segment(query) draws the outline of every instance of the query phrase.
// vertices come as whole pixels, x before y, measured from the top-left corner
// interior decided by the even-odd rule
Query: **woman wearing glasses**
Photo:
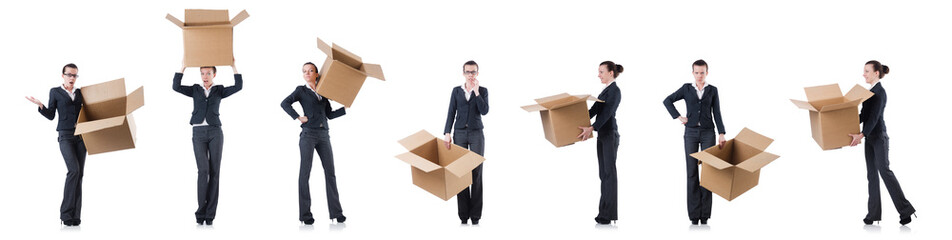
[[[448,150],[453,142],[484,157],[485,138],[482,131],[483,127],[481,116],[487,114],[489,109],[487,88],[479,86],[479,82],[477,79],[479,67],[475,61],[467,61],[463,66],[464,83],[460,86],[453,87],[444,130],[446,147]],[[474,225],[479,225],[483,204],[482,163],[472,170],[472,185],[457,194],[458,214],[462,224],[466,224],[470,219]]]

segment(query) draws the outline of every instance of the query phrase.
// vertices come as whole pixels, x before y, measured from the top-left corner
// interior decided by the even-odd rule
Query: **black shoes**
[[[346,221],[346,217],[342,215],[336,218],[336,219],[338,223],[344,223]]]
[[[598,224],[605,225],[610,224],[611,222],[611,220],[604,218],[600,217],[596,217],[595,220]]]
[[[196,222],[198,225],[202,225],[203,224],[205,219],[201,218],[196,218]]]
[[[466,218],[461,218],[461,224],[464,225],[468,223],[468,219]]]
[[[865,225],[872,225],[875,221],[879,221],[877,220],[873,220],[865,218],[864,217],[863,221]]]
[[[477,218],[472,218],[471,221],[473,225],[477,225],[479,224],[479,220],[481,219]]]
[[[70,220],[62,221],[62,224],[66,226],[79,226],[81,221],[77,219],[72,219],[74,220]]]
[[[912,220],[912,216],[916,216],[915,213],[910,214],[912,215],[901,216],[900,221],[899,223],[902,225],[906,225],[910,223]]]
[[[316,221],[312,218],[304,220],[301,222],[304,223],[306,225],[311,225]]]
[[[196,218],[196,223],[200,225],[204,224],[205,225],[212,225],[213,223],[213,219],[203,218]]]
[[[467,224],[467,221],[470,220],[471,220],[473,225],[478,225],[479,223],[480,218],[471,218],[469,219],[465,218],[461,218],[461,224],[463,225]]]
[[[691,224],[694,225],[698,225],[699,223],[699,219],[691,219]]]
[[[209,219],[208,218],[204,219],[205,221],[205,225],[213,225],[213,220],[215,219]]]
[[[709,218],[701,218],[700,220],[700,224],[707,225],[708,219]]]

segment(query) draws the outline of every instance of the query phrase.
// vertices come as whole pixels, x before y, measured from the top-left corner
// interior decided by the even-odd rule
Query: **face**
[[[471,82],[475,81],[479,73],[478,72],[478,67],[475,65],[464,65],[463,70],[463,74],[467,81]]]
[[[201,74],[201,78],[203,82],[203,85],[207,88],[213,85],[213,79],[215,78],[216,74],[213,70],[212,68],[201,68],[200,70]]]
[[[598,71],[598,77],[601,81],[601,83],[606,84],[614,80],[614,72],[608,70],[608,66],[606,65],[600,65]]]
[[[62,76],[64,80],[63,85],[67,88],[73,88],[76,80],[78,77],[78,69],[74,68],[67,67],[64,72]]]
[[[317,70],[313,65],[309,64],[305,64],[302,69],[303,77],[305,81],[311,83],[316,82],[316,80],[320,77],[318,73],[317,74]]]
[[[696,83],[704,83],[705,80],[708,73],[707,71],[707,67],[705,66],[692,66],[693,68],[693,72],[692,72],[695,79]]]
[[[879,72],[874,70],[873,65],[871,64],[866,64],[864,67],[863,76],[866,82],[866,83],[871,84],[879,80]]]

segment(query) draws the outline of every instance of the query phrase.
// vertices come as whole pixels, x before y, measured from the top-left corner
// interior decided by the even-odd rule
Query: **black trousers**
[[[616,167],[617,153],[620,137],[616,130],[610,130],[612,131],[598,132],[597,141],[597,152],[599,171],[599,176],[601,183],[601,193],[598,207],[599,211],[597,218],[612,220],[617,220],[618,216],[617,211],[618,193],[617,174]]]
[[[472,184],[457,195],[458,210],[458,214],[461,220],[472,219],[481,219],[483,204],[482,163],[472,170]],[[484,156],[485,140],[482,129],[475,130],[467,129],[456,129],[453,138],[453,142],[457,145],[470,150],[482,156]]]
[[[216,214],[219,194],[219,180],[223,146],[223,134],[221,128],[217,126],[198,126],[193,128],[193,136],[192,140],[195,157],[198,170],[197,187],[197,192],[198,208],[195,213],[196,219],[214,219]]]
[[[716,135],[714,129],[704,129],[697,127],[685,127],[684,139],[687,179],[687,207],[689,219],[694,220],[710,218],[712,209],[712,193],[708,190],[700,185],[699,181],[698,160],[690,155],[704,149],[714,146],[716,143]]]
[[[874,221],[881,221],[882,210],[881,203],[879,178],[881,177],[896,208],[901,217],[910,216],[916,211],[909,201],[905,198],[904,194],[896,177],[889,167],[888,153],[889,147],[889,137],[884,133],[880,136],[866,136],[865,153],[867,172],[869,199],[868,197],[868,212],[866,219]]]
[[[59,147],[62,154],[68,171],[65,182],[63,198],[60,210],[60,218],[62,221],[75,220],[80,220],[81,216],[82,190],[82,183],[85,160],[87,152],[84,142],[80,136],[75,136],[72,130],[66,131],[59,131],[58,138]]]
[[[335,169],[331,144],[329,138],[328,130],[324,129],[313,129],[305,128],[301,131],[299,144],[301,160],[299,176],[299,220],[302,221],[314,219],[310,210],[311,202],[309,187],[309,182],[313,159],[313,153],[316,150],[321,160],[324,172],[325,182],[325,188],[327,199],[328,209],[328,213],[331,219],[343,216],[339,196],[336,180]]]

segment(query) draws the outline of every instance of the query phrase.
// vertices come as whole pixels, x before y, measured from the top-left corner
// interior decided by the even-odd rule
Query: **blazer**
[[[862,103],[862,107],[859,118],[861,123],[863,123],[862,133],[866,137],[878,137],[886,134],[886,128],[883,115],[887,100],[887,95],[881,83],[878,83],[869,90],[875,94],[873,96]]]
[[[51,121],[57,112],[59,113],[59,117],[56,129],[58,131],[71,130],[75,130],[75,126],[77,122],[79,114],[83,105],[83,98],[79,88],[75,89],[75,98],[71,99],[66,91],[60,87],[55,87],[50,90],[49,104],[44,108],[38,108],[39,113]]]
[[[184,73],[175,73],[173,80],[172,89],[177,92],[193,98],[193,110],[189,124],[200,124],[205,120],[209,126],[221,126],[219,109],[221,100],[228,97],[242,89],[243,81],[241,74],[234,74],[235,85],[229,87],[225,87],[221,85],[213,85],[207,98],[204,93],[204,87],[198,84],[186,86],[180,84]]]
[[[589,110],[590,118],[597,116],[595,121],[592,125],[595,131],[612,131],[618,129],[615,118],[615,114],[621,100],[621,93],[615,81],[603,89],[601,93],[598,95],[598,99],[605,101],[603,102],[595,102]]]
[[[281,106],[287,114],[296,119],[301,116],[290,106],[295,102],[300,102],[305,115],[309,120],[305,123],[301,124],[301,128],[324,129],[328,129],[327,120],[336,118],[346,114],[345,109],[342,107],[336,110],[332,111],[328,98],[322,96],[318,101],[318,95],[307,87],[302,85],[295,88],[295,90],[281,102]]]
[[[488,97],[488,89],[484,87],[479,87],[479,97],[472,93],[468,102],[465,97],[465,91],[460,85],[452,89],[444,131],[444,134],[451,132],[451,127],[454,127],[454,115],[455,117],[455,129],[468,129],[472,130],[483,129],[483,124],[481,120],[481,115],[485,115],[489,112]]]
[[[679,89],[664,99],[663,103],[670,115],[674,118],[681,116],[675,107],[673,103],[680,100],[685,100],[688,120],[685,127],[696,127],[700,123],[699,127],[703,129],[714,129],[715,123],[719,134],[726,134],[722,121],[719,103],[719,98],[717,88],[709,84],[705,86],[702,99],[699,99],[695,88],[692,83],[686,83]]]

